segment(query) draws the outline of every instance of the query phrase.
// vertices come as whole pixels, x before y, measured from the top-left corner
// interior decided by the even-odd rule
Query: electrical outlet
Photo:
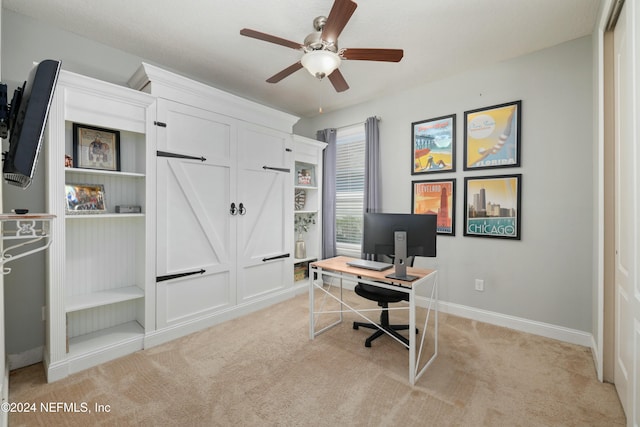
[[[475,290],[480,291],[484,291],[484,280],[480,279],[475,279]]]

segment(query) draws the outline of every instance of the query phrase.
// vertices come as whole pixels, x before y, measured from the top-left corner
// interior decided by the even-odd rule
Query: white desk
[[[407,293],[409,297],[408,307],[393,308],[409,311],[409,381],[411,385],[415,383],[437,357],[438,345],[438,307],[437,270],[407,268],[407,273],[419,277],[414,281],[410,282],[386,278],[385,275],[393,273],[393,269],[379,272],[348,266],[347,262],[354,259],[349,257],[339,256],[334,258],[310,263],[309,271],[310,340],[318,335],[341,323],[343,319],[343,313],[346,309],[357,314],[371,324],[377,325],[376,321],[372,320],[363,313],[371,311],[379,312],[380,309],[358,310],[348,305],[343,299],[342,284],[343,279],[359,282]],[[427,311],[420,342],[420,346],[416,356],[416,295],[427,296],[430,287],[431,292],[426,309]],[[434,314],[434,352],[424,365],[420,365],[429,320],[432,310]],[[339,319],[316,332],[316,316],[330,313],[339,313]],[[335,285],[322,283],[322,276],[337,278],[339,283],[339,296],[332,294],[330,289]],[[335,300],[340,303],[340,310],[325,310],[324,305],[328,298]],[[316,303],[315,290],[322,290],[322,299],[320,308],[316,310]],[[401,341],[391,335],[386,334],[403,345]],[[354,341],[359,339],[354,335]]]

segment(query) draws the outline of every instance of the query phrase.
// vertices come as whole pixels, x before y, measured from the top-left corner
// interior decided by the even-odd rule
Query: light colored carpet
[[[353,315],[347,315],[344,323],[313,340],[308,338],[308,298],[303,295],[258,312],[76,374],[52,384],[46,384],[41,364],[12,371],[10,377],[10,401],[36,403],[38,410],[33,413],[9,413],[10,426],[85,426],[89,425],[148,426],[336,426],[625,426],[625,419],[613,386],[597,382],[590,349],[440,313],[439,357],[413,388],[408,383],[408,351],[386,336],[376,340],[371,348],[363,347],[370,330],[352,330]],[[86,403],[90,413],[42,413],[39,402]],[[109,405],[110,413],[95,413],[95,404]],[[368,303],[349,293],[348,298],[363,307]],[[392,317],[403,317],[394,311]]]

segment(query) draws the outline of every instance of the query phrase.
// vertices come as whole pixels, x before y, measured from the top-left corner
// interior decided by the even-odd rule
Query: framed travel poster
[[[470,170],[494,168],[516,167],[520,166],[521,100],[509,103],[464,112],[464,170]]]
[[[451,172],[455,171],[455,132],[456,127],[455,114],[412,123],[412,175],[440,172]]]
[[[433,214],[437,215],[437,234],[455,236],[455,179],[447,179],[443,180],[434,180],[412,181],[412,214]]]
[[[478,177],[466,177],[464,195],[465,204],[464,223],[464,235],[468,236],[502,238],[520,240],[521,216],[521,174]]]

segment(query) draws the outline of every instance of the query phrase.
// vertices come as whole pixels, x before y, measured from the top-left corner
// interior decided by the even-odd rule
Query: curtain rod
[[[342,126],[335,128],[338,129],[342,129],[344,128],[366,123],[366,119],[365,121],[358,122]],[[380,121],[382,120],[380,116],[375,116],[378,121]]]

